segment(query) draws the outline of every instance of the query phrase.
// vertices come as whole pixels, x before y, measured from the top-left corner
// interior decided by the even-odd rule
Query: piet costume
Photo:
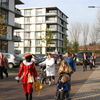
[[[26,96],[26,100],[32,100],[33,85],[34,82],[38,79],[39,79],[38,74],[35,67],[35,64],[32,60],[31,62],[32,55],[30,53],[26,53],[25,56],[25,60],[20,64],[20,68],[18,74],[18,75],[15,79],[19,81],[20,80],[21,81],[23,85],[23,89]],[[28,95],[30,94],[30,99],[28,99]]]

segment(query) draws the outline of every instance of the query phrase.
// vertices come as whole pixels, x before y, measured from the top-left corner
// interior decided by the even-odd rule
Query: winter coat
[[[62,88],[64,89],[61,91],[67,92],[69,89],[69,82],[66,82],[64,83],[60,81],[58,84],[57,89],[58,90]]]
[[[54,58],[50,58],[49,60],[48,58],[43,62],[38,65],[46,65],[46,72],[47,76],[55,76],[55,63]]]
[[[38,76],[38,74],[36,70],[34,62],[30,61],[32,62],[28,62],[25,60],[20,64],[20,68],[18,73],[18,77],[22,78],[21,79],[21,82],[24,83],[33,83]],[[31,79],[32,77],[35,78],[30,80],[32,82],[29,82],[30,77]]]
[[[75,62],[74,62],[73,58],[64,57],[63,61],[64,60],[66,60],[69,65],[73,71],[77,71],[76,70]]]

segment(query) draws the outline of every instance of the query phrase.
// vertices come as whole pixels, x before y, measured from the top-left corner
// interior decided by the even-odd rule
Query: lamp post
[[[88,6],[88,8],[100,8],[100,6]]]

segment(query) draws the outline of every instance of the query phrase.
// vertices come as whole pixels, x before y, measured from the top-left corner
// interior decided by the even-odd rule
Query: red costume
[[[20,65],[20,68],[18,73],[18,77],[20,77],[21,81],[23,84],[24,93],[32,93],[33,91],[33,86],[32,88],[33,84],[33,83],[38,76],[38,74],[36,70],[34,62],[30,61],[31,62],[27,62],[25,59]]]

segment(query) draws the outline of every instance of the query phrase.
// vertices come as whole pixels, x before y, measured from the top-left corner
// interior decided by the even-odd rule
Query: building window
[[[43,13],[42,9],[36,9],[36,15],[41,15]]]
[[[25,32],[24,35],[25,40],[26,39],[30,39],[30,32]]]
[[[55,52],[55,47],[48,47],[47,49],[46,47],[46,52]]]
[[[30,31],[30,25],[24,25],[25,31]]]
[[[24,11],[24,15],[26,16],[30,16],[31,14],[32,9],[31,11],[31,9],[27,9],[25,10]]]
[[[24,46],[31,46],[31,40],[24,40]]]
[[[27,47],[24,47],[24,53],[29,52],[31,52],[31,48]]]
[[[34,45],[38,46],[41,46],[41,40],[36,40],[36,44]]]
[[[0,52],[4,52],[3,53],[7,52],[8,42],[9,41],[0,41]]]
[[[57,13],[57,10],[47,10],[47,13]]]
[[[42,52],[42,47],[36,47],[36,52]]]
[[[58,19],[55,17],[46,17],[46,21],[56,21]]]
[[[43,17],[36,17],[36,22],[43,22]]]
[[[25,19],[25,23],[30,23],[31,19],[31,17],[25,17],[24,21]]]
[[[52,29],[57,29],[57,25],[47,25],[47,28]]]
[[[41,36],[42,32],[36,32],[35,34],[35,38],[41,38]]]
[[[16,41],[14,44],[14,47],[18,47],[19,45],[18,41],[17,43]]]
[[[20,36],[20,32],[16,32],[16,36]]]
[[[36,31],[42,31],[42,24],[37,24],[36,27]]]
[[[4,10],[1,10],[1,15],[2,13],[3,18],[2,22],[5,23],[9,22],[8,21],[8,12]]]
[[[6,8],[8,8],[9,4],[9,0],[0,0],[2,6]]]

